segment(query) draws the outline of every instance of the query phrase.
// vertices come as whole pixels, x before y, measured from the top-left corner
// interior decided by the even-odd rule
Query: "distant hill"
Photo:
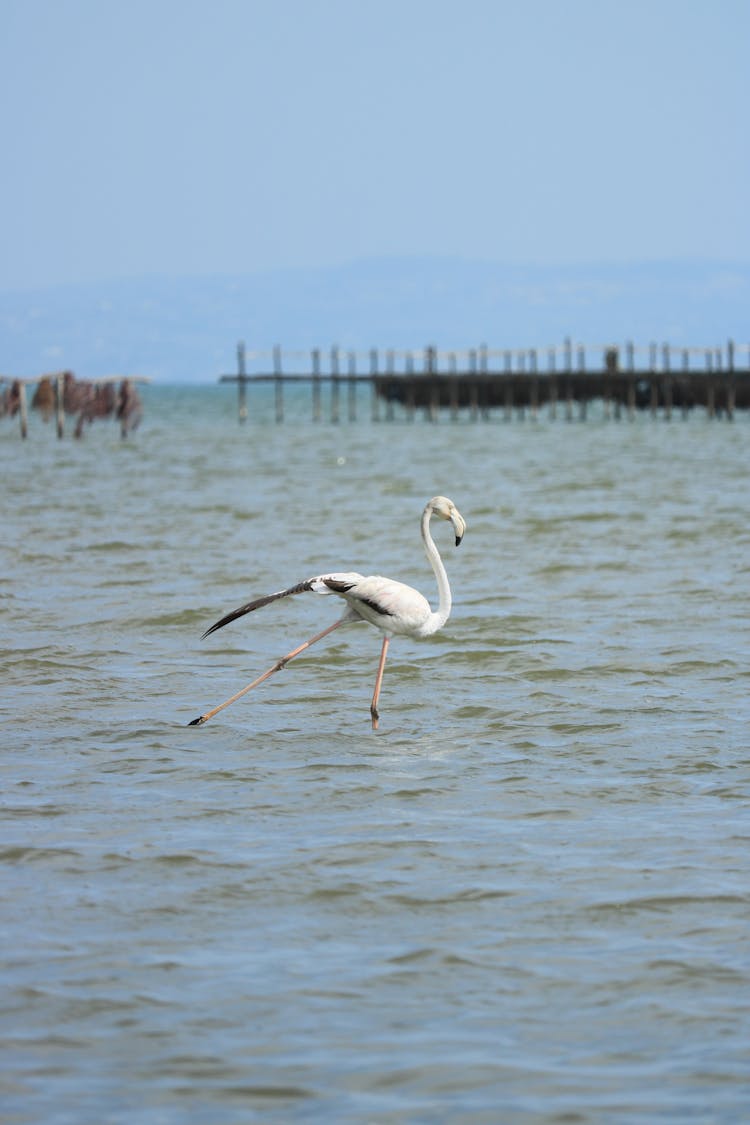
[[[234,370],[236,342],[244,338],[248,348],[266,350],[279,343],[290,349],[328,348],[335,343],[346,349],[439,347],[462,349],[486,343],[492,348],[547,347],[568,336],[583,343],[634,341],[717,347],[731,337],[744,344],[750,339],[750,265],[717,262],[647,263],[561,267],[515,266],[445,258],[363,260],[339,267],[283,270],[237,276],[176,278],[150,277],[0,294],[0,373],[28,375],[67,367],[83,378],[122,372],[145,374],[164,382],[211,382],[221,372]]]

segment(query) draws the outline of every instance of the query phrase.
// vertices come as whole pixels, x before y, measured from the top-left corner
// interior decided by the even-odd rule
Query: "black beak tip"
[[[462,541],[462,537],[460,536],[456,536],[455,541],[455,546],[458,547]]]

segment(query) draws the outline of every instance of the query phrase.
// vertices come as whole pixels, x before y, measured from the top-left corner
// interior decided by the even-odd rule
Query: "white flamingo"
[[[377,707],[389,643],[392,636],[403,635],[420,640],[438,631],[448,619],[452,604],[451,591],[444,565],[428,528],[433,515],[452,523],[455,534],[455,545],[459,546],[466,529],[465,521],[451,500],[443,496],[436,496],[427,503],[421,516],[421,532],[424,548],[437,580],[439,599],[438,609],[433,611],[427,599],[413,587],[389,578],[378,576],[364,576],[358,573],[329,573],[302,581],[286,589],[255,599],[224,616],[204,633],[205,637],[236,619],[276,600],[309,591],[328,595],[333,594],[343,599],[348,605],[343,617],[284,656],[259,677],[224,702],[193,720],[189,725],[200,725],[261,683],[313,644],[345,623],[362,620],[372,624],[384,634],[371,707],[372,727],[377,730],[379,715]]]

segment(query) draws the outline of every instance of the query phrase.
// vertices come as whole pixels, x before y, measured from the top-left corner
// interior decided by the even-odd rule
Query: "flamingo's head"
[[[452,523],[455,534],[455,545],[459,546],[466,530],[466,522],[452,501],[444,496],[436,496],[428,502],[426,509],[429,513]]]

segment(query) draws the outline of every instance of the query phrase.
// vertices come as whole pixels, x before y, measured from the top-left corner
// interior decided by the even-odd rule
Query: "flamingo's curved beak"
[[[455,534],[455,546],[457,547],[461,542],[466,530],[466,522],[459,512],[455,507],[451,507],[449,517],[453,526]]]

